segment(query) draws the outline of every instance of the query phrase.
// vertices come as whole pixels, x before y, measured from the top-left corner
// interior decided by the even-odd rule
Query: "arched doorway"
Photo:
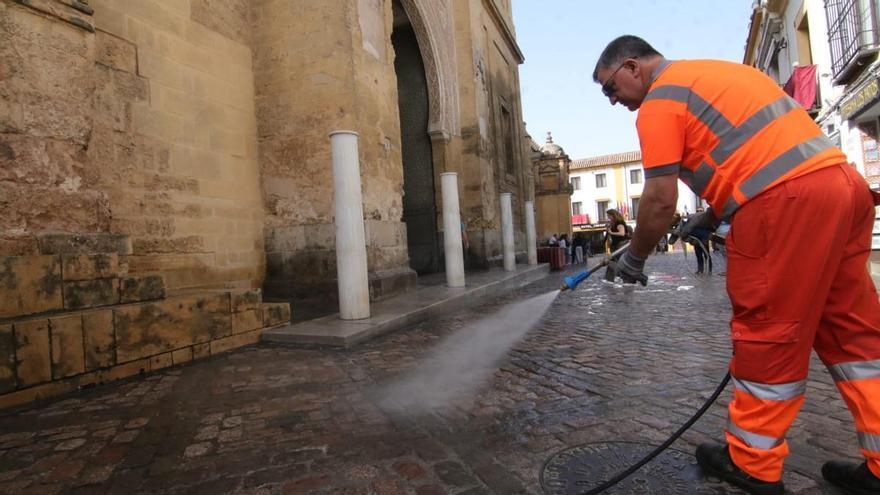
[[[428,133],[429,109],[428,83],[418,41],[411,23],[399,1],[393,2],[394,22],[391,40],[395,55],[394,65],[397,81],[399,114],[401,133],[401,145],[404,179],[403,215],[407,228],[407,239],[410,267],[420,274],[439,272],[440,261],[437,230],[432,143]]]

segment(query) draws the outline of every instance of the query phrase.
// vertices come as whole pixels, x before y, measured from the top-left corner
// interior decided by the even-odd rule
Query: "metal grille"
[[[877,16],[877,8],[874,0],[826,0],[825,6],[828,25],[829,41],[831,52],[833,77],[837,80],[846,76],[855,65],[861,56],[877,50],[878,45]]]

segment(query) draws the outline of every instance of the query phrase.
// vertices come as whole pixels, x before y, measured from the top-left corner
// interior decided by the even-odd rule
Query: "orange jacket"
[[[835,164],[846,163],[845,155],[826,137],[801,106],[783,92],[772,79],[752,67],[730,62],[710,60],[685,60],[665,63],[655,71],[652,84],[640,108],[637,123],[646,178],[675,172],[699,196],[706,199],[720,218],[727,218],[740,206],[763,191],[785,181]]]

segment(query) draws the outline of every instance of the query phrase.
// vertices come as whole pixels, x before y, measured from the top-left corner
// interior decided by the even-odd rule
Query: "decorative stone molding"
[[[17,3],[35,10],[43,14],[62,20],[85,30],[94,33],[95,31],[90,18],[93,14],[93,10],[85,1],[71,0],[14,0]],[[88,20],[83,17],[88,15]]]
[[[443,135],[458,135],[460,131],[457,72],[456,66],[452,4],[451,0],[400,0],[409,18],[417,39],[424,63],[428,86],[429,100],[429,119],[428,130],[432,135],[436,133]]]

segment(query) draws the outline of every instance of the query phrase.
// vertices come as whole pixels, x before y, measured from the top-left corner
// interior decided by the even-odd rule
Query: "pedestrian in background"
[[[679,178],[711,206],[685,223],[677,233],[684,239],[697,227],[715,227],[721,219],[732,224],[726,239],[728,261],[727,286],[733,309],[731,325],[734,355],[729,365],[734,387],[725,434],[726,444],[703,443],[695,453],[701,468],[752,493],[783,494],[782,467],[789,450],[785,437],[803,402],[812,349],[823,360],[854,417],[863,463],[831,461],[822,466],[822,475],[831,483],[858,493],[880,493],[880,301],[867,269],[877,197],[801,106],[788,97],[773,80],[752,67],[730,62],[709,60],[668,60],[638,36],[621,36],[604,48],[592,76],[612,105],[619,103],[638,114],[636,122],[645,177],[635,235],[628,249],[613,266],[624,282],[645,284],[644,265],[658,239],[666,232],[675,210]]]
[[[606,235],[612,252],[616,251],[618,248],[626,242],[626,221],[620,212],[615,209],[607,209],[608,220],[606,230]]]
[[[558,245],[561,250],[562,248],[565,258],[565,264],[567,265],[571,263],[571,254],[570,247],[568,243],[567,234],[561,234],[559,238]]]

